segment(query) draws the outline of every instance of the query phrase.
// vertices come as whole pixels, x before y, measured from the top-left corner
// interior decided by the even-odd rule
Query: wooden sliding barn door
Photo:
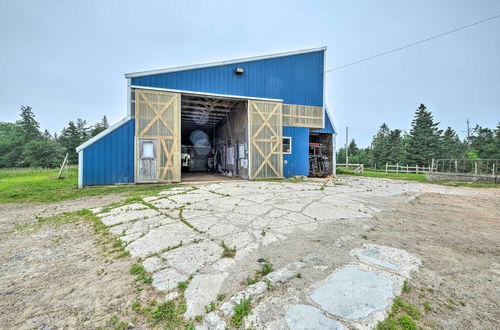
[[[136,149],[136,182],[180,182],[181,178],[180,147],[180,129],[181,95],[178,93],[174,93],[159,91],[135,89]],[[144,152],[153,153],[152,155],[144,154]],[[146,143],[152,143],[151,147]]]
[[[283,178],[282,138],[282,103],[275,102],[248,101],[249,153],[249,179],[277,178]]]

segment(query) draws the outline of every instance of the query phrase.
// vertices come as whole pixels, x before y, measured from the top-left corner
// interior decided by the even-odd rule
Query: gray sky
[[[32,106],[42,127],[58,132],[71,120],[81,117],[92,124],[106,114],[112,123],[126,115],[126,83],[123,73],[153,68],[192,64],[322,46],[327,46],[327,69],[369,56],[500,13],[500,0],[352,1],[245,1],[170,1],[14,1],[0,0],[0,39],[2,43],[0,54],[0,121],[15,121],[21,104]],[[349,126],[350,136],[355,138],[359,144],[366,147],[382,122],[386,122],[392,128],[408,129],[415,110],[423,102],[443,127],[452,126],[463,136],[466,118],[483,126],[495,127],[500,118],[500,18],[460,32],[373,60],[327,74],[327,103],[334,113],[336,125],[340,132],[338,143],[343,143],[345,126]]]

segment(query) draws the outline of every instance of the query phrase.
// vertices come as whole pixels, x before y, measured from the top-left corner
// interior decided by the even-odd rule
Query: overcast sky
[[[500,0],[340,1],[244,1],[156,1],[14,1],[0,0],[0,121],[15,121],[21,105],[31,105],[43,128],[59,132],[69,121],[80,117],[93,124],[106,114],[112,123],[126,115],[126,83],[123,73],[153,68],[177,66],[323,46],[327,46],[327,67],[332,68],[495,15],[500,13]],[[345,127],[349,126],[350,136],[366,147],[381,123],[386,122],[390,127],[408,130],[415,110],[423,102],[443,127],[452,126],[463,136],[467,119],[484,126],[495,127],[500,119],[500,18],[423,44],[327,74],[326,101],[334,113],[336,126],[340,132],[338,143],[343,143]]]

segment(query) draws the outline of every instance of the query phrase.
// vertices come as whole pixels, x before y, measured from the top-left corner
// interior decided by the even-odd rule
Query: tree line
[[[488,128],[477,125],[472,129],[468,130],[466,138],[461,140],[455,130],[448,126],[445,130],[439,129],[439,123],[434,121],[432,113],[428,111],[424,104],[421,104],[416,111],[408,133],[400,129],[391,130],[387,124],[383,123],[373,138],[370,146],[366,148],[359,148],[353,138],[347,146],[350,164],[363,164],[368,167],[382,169],[386,164],[417,165],[422,166],[431,164],[432,159],[500,159],[500,121],[495,129]],[[337,153],[337,163],[341,166],[346,160],[346,150],[343,146]]]
[[[98,134],[109,127],[107,117],[104,115],[101,121],[93,125],[88,125],[86,121],[79,118],[75,121],[70,121],[67,126],[63,128],[59,135],[56,133],[52,134],[46,129],[42,131],[33,111],[30,106],[21,106],[19,119],[13,123],[9,122],[0,122],[0,168],[29,167],[56,167],[61,164],[67,152],[68,154],[69,164],[78,164],[78,157],[75,148],[90,138]]]

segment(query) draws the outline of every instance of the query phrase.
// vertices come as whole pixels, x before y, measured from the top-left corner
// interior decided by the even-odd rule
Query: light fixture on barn
[[[237,75],[242,75],[244,72],[244,68],[242,67],[236,67],[235,70],[234,70]]]

